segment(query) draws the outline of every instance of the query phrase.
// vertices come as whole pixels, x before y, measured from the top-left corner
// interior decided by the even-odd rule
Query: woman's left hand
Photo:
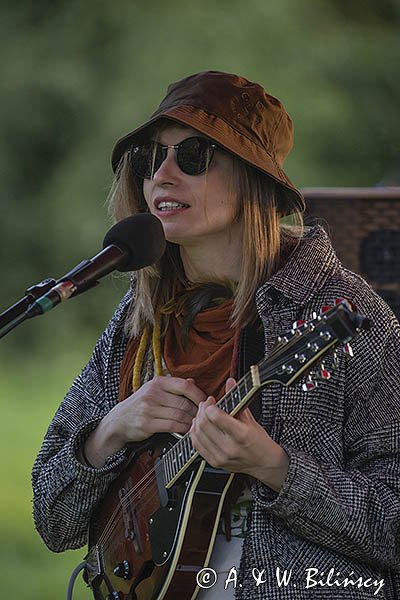
[[[249,409],[244,409],[237,417],[233,417],[216,406],[216,400],[212,397],[208,397],[206,401],[200,403],[197,414],[193,421],[190,431],[193,446],[206,461],[214,468],[221,468],[227,471],[245,473],[261,481],[276,491],[280,489],[286,477],[289,460],[287,455],[283,448],[272,439],[265,430],[254,418]],[[236,383],[233,378],[229,378],[226,383],[226,391],[230,390]]]

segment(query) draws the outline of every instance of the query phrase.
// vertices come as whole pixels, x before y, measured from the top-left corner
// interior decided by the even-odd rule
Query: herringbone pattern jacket
[[[340,598],[359,599],[375,598],[395,600],[400,598],[400,551],[399,536],[400,514],[400,327],[390,310],[360,277],[344,269],[337,258],[324,231],[315,227],[306,234],[304,241],[286,265],[257,291],[256,304],[265,331],[265,353],[269,353],[277,336],[290,328],[294,319],[311,319],[312,313],[342,297],[353,299],[360,312],[373,319],[374,329],[357,337],[353,344],[355,357],[350,358],[339,349],[339,363],[330,379],[308,394],[298,385],[284,389],[278,384],[269,385],[263,392],[261,422],[271,436],[284,447],[290,458],[289,473],[278,495],[257,481],[252,486],[253,504],[237,582],[236,595],[239,600],[276,599]],[[52,421],[33,469],[34,513],[36,526],[48,546],[56,552],[85,545],[90,514],[123,464],[125,449],[113,455],[102,469],[88,469],[77,460],[76,451],[82,441],[118,400],[119,370],[126,343],[122,328],[131,293],[127,293],[98,342],[89,363],[74,383]],[[291,576],[287,585],[277,582],[276,570]],[[256,586],[255,576],[262,571]],[[346,577],[353,582],[345,584]]]

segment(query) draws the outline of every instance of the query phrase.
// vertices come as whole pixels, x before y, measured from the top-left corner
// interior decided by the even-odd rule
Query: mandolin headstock
[[[334,307],[323,307],[319,314],[314,314],[312,320],[306,322],[296,321],[290,331],[279,337],[277,347],[270,356],[259,364],[260,381],[261,385],[274,381],[286,386],[290,385],[302,375],[309,372],[316,363],[320,363],[322,358],[340,344],[344,344],[344,350],[349,354],[353,354],[349,342],[363,330],[368,330],[371,326],[370,320],[358,312],[352,303],[344,299],[339,299]],[[330,379],[330,373],[322,363],[320,367],[320,379]],[[310,379],[302,386],[305,391],[312,390],[315,385]]]

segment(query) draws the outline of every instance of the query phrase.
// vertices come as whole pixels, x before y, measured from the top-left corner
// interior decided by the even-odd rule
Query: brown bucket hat
[[[167,118],[193,128],[210,138],[223,148],[274,179],[283,186],[280,209],[282,215],[290,214],[294,208],[305,210],[304,199],[301,193],[291,182],[282,169],[285,158],[293,146],[293,130],[292,121],[280,101],[266,92],[260,85],[237,75],[216,71],[206,71],[189,76],[169,86],[165,97],[158,108],[147,122],[118,140],[112,154],[112,165],[115,172],[123,155],[131,146],[141,143],[149,134],[148,128],[161,118]]]

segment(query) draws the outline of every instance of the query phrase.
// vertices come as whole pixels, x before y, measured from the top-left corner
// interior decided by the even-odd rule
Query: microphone
[[[160,220],[150,213],[140,213],[126,218],[115,224],[107,233],[103,241],[103,250],[89,260],[84,260],[57,281],[55,286],[32,303],[28,308],[25,314],[25,319],[42,314],[67,299],[85,291],[98,284],[99,279],[117,269],[122,272],[138,270],[159,260],[165,251],[166,243],[163,228]]]

